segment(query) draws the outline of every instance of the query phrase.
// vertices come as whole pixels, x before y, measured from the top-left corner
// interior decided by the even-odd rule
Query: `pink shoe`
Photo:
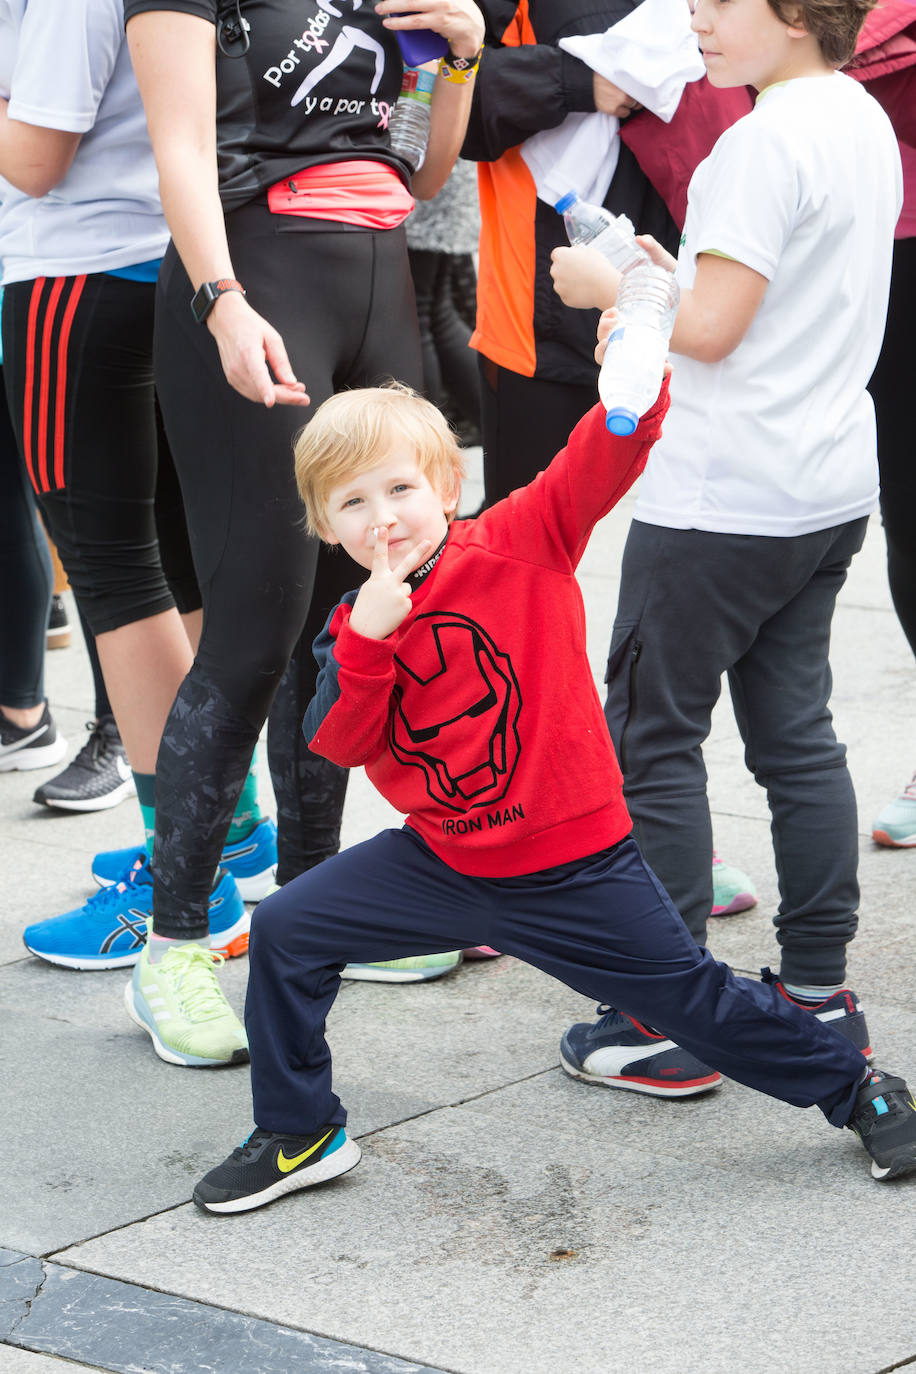
[[[485,959],[501,957],[501,953],[487,946],[479,946],[463,950],[465,959]]]

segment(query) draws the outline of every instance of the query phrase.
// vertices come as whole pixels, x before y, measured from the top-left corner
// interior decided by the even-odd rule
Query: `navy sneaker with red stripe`
[[[669,1039],[645,1026],[623,1012],[606,1006],[599,1006],[600,1019],[595,1023],[578,1023],[569,1028],[562,1038],[560,1060],[562,1068],[571,1076],[587,1083],[629,1090],[653,1096],[674,1097],[696,1095],[710,1091],[722,1083],[721,1075]]]
[[[846,1038],[870,1061],[874,1056],[864,1011],[856,994],[850,989],[844,988],[824,1000],[818,1001],[796,997],[787,992],[781,980],[770,972],[768,967],[761,970],[762,981],[775,985],[780,994],[787,1000],[816,1016],[818,1020],[836,1030]]]

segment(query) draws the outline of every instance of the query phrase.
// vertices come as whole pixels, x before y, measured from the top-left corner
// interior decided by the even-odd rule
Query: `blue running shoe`
[[[275,822],[267,818],[257,824],[252,832],[244,839],[223,848],[220,865],[234,877],[243,901],[256,903],[269,893],[275,881],[275,869],[277,861],[277,835]],[[101,888],[117,882],[145,851],[142,845],[128,848],[99,852],[92,861],[92,877]]]
[[[625,1013],[607,1006],[599,1006],[600,1019],[595,1023],[578,1023],[569,1028],[561,1041],[561,1066],[571,1076],[591,1084],[626,1089],[649,1095],[667,1097],[697,1095],[718,1087],[722,1080],[720,1074],[702,1063],[691,1054],[660,1034],[651,1030]]]
[[[146,940],[147,924],[152,915],[152,881],[147,854],[144,849],[132,868],[122,875],[121,881],[107,886],[90,898],[84,906],[27,927],[23,936],[26,947],[33,954],[52,964],[81,970],[117,968],[136,965]],[[247,951],[250,919],[230,874],[220,871],[210,897],[210,931],[213,950],[226,956],[242,955]]]

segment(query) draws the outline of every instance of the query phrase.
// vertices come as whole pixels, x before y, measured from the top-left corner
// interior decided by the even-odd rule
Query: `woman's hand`
[[[438,33],[447,40],[451,51],[457,57],[474,58],[484,43],[484,19],[474,0],[382,0],[375,5],[375,11],[382,19],[385,28],[395,31],[404,31],[429,29]]]
[[[575,308],[605,308],[615,303],[621,275],[608,261],[600,251],[587,245],[567,246],[552,249],[550,273],[557,293],[566,305]]]
[[[207,316],[206,323],[216,341],[223,369],[228,382],[247,399],[262,403],[268,408],[276,404],[304,406],[310,403],[304,383],[298,381],[293,372],[280,334],[250,306],[240,292],[230,291],[218,297]]]

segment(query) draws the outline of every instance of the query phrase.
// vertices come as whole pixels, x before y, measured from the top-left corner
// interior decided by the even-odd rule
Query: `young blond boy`
[[[916,1113],[901,1080],[874,1073],[851,1043],[767,986],[738,978],[695,944],[632,840],[619,773],[586,656],[583,604],[574,573],[592,529],[641,472],[667,407],[667,386],[631,438],[609,436],[600,406],[586,416],[544,474],[473,521],[453,521],[462,464],[454,440],[436,409],[403,387],[339,394],[321,406],[297,444],[296,473],[311,527],[371,572],[367,582],[337,607],[315,647],[322,674],[303,727],[311,748],[346,766],[359,765],[407,822],[324,862],[261,903],[252,922],[247,1017],[256,1128],[248,1140],[197,1185],[193,1200],[211,1212],[243,1211],[343,1173],[359,1162],[360,1149],[345,1131],[346,1112],[333,1092],[324,1026],[345,964],[486,944],[526,960],[598,1002],[618,1000],[685,1047],[659,1045],[671,1094],[715,1088],[723,1072],[799,1107],[817,1103],[834,1125],[856,1128],[884,1178],[916,1167]]]
[[[712,839],[702,749],[725,672],[749,768],[768,795],[781,902],[775,921],[782,962],[773,986],[871,1052],[864,1012],[846,982],[846,951],[857,926],[857,821],[854,791],[828,705],[832,684],[828,655],[834,603],[877,501],[874,410],[866,387],[881,346],[889,286],[893,233],[901,202],[900,159],[892,127],[876,100],[836,68],[850,59],[871,0],[697,0],[692,21],[712,85],[752,85],[760,92],[755,109],[725,132],[691,179],[686,220],[678,262],[645,239],[655,260],[676,270],[682,294],[670,347],[675,357],[667,428],[646,469],[626,546],[608,666],[607,722],[624,770],[626,795],[638,843],[696,939],[703,944],[711,905]],[[559,250],[552,270],[558,290],[569,303],[613,306],[619,277],[592,252]],[[563,1054],[570,1071],[587,1080],[601,1076],[601,1054],[614,1043],[619,1019],[611,1013],[599,1026],[573,1028]]]

